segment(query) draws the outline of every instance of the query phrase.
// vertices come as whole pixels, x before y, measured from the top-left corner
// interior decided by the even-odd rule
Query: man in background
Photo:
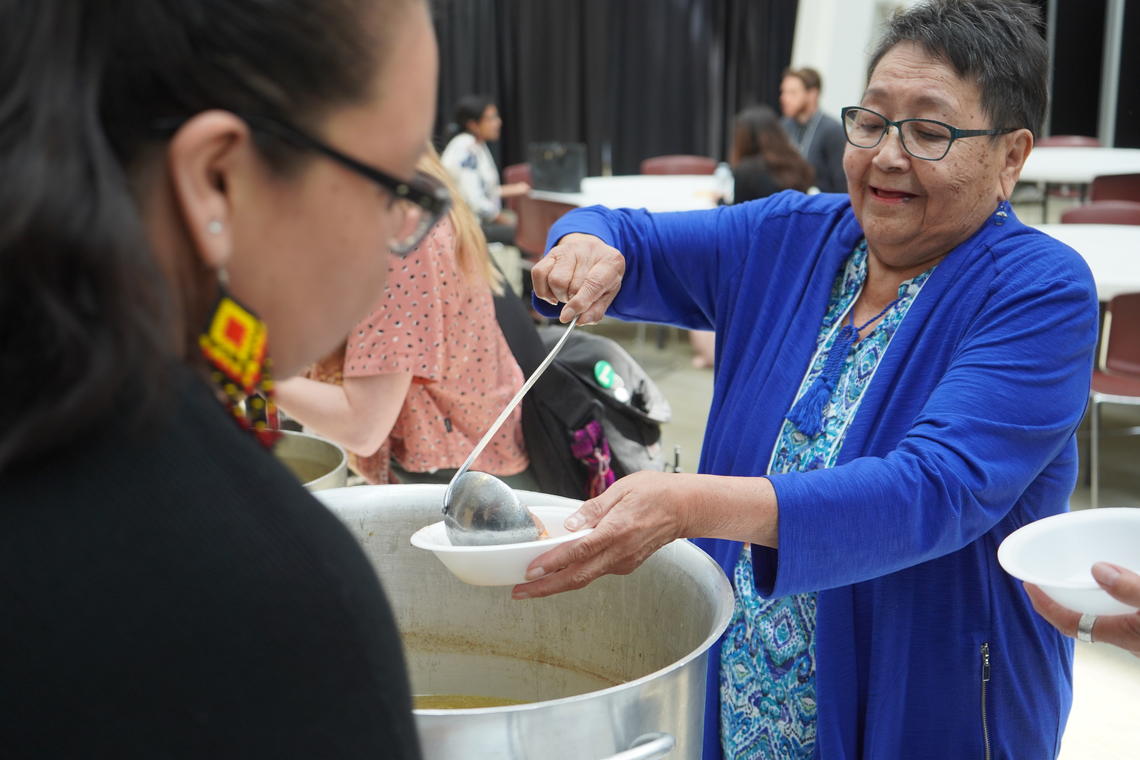
[[[838,120],[821,112],[819,108],[821,89],[821,76],[813,68],[789,69],[783,75],[780,90],[780,105],[784,117],[781,122],[800,153],[815,168],[815,185],[823,192],[847,193],[847,185],[842,163],[846,140],[842,126]]]
[[[502,123],[497,107],[491,98],[481,95],[467,95],[456,104],[454,120],[458,132],[448,143],[441,156],[442,162],[454,179],[464,200],[480,219],[488,241],[513,245],[516,220],[511,213],[502,209],[502,199],[527,193],[531,188],[524,182],[501,186],[498,169],[487,143],[499,141]]]

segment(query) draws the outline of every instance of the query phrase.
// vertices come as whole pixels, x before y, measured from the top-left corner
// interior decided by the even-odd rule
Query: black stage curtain
[[[1117,114],[1115,130],[1115,147],[1140,147],[1140,87],[1136,86],[1140,79],[1140,47],[1134,43],[1140,38],[1140,4],[1132,2],[1125,4],[1124,26],[1122,36],[1121,64],[1119,79]]]
[[[590,174],[600,174],[607,163],[615,174],[637,173],[641,159],[660,154],[685,153],[723,158],[727,152],[733,114],[750,104],[767,103],[777,108],[780,74],[790,60],[798,0],[435,0],[433,6],[441,63],[436,139],[445,144],[454,104],[464,93],[479,92],[494,96],[504,119],[502,141],[495,147],[500,167],[525,161],[528,143],[553,140],[582,142],[588,146]]]
[[[1052,90],[1050,101],[1050,134],[1097,136],[1097,130],[1100,94],[1100,79],[1105,23],[1106,0],[1067,0],[1057,4],[1057,28],[1055,32],[1055,46]]]

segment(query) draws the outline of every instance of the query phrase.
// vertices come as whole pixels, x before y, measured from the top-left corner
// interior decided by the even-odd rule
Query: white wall
[[[809,66],[819,71],[823,81],[821,105],[824,112],[838,119],[839,111],[844,106],[856,104],[861,96],[866,83],[866,67],[870,53],[879,35],[882,23],[893,9],[914,4],[918,0],[799,0],[792,58],[792,67]]]

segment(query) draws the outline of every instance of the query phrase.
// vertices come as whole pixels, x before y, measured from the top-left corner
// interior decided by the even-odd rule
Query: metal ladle
[[[469,467],[480,454],[524,396],[544,372],[562,347],[578,320],[576,315],[555,345],[499,415],[452,478],[444,494],[443,512],[446,534],[453,545],[475,546],[525,542],[538,540],[540,530],[529,510],[521,504],[512,489],[495,476],[479,471],[469,471]]]

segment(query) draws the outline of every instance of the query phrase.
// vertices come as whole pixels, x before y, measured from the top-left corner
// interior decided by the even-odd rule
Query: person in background
[[[487,143],[499,141],[502,123],[497,107],[490,97],[482,95],[469,95],[461,99],[455,107],[454,122],[458,133],[449,141],[442,154],[442,162],[453,177],[463,199],[480,220],[488,242],[513,245],[517,221],[510,212],[503,209],[503,199],[526,194],[531,188],[524,182],[500,185],[499,172]]]
[[[757,105],[744,110],[736,117],[730,158],[735,184],[733,203],[739,203],[765,197],[787,189],[805,192],[813,185],[815,171],[792,144],[775,111],[767,105]]]
[[[1036,611],[1062,633],[1088,643],[1100,642],[1111,644],[1140,657],[1140,612],[1125,614],[1100,616],[1077,613],[1062,606],[1050,598],[1036,585],[1025,583],[1025,587]],[[1140,609],[1140,574],[1111,563],[1099,562],[1092,566],[1091,571],[1094,578],[1113,598]]]
[[[800,153],[815,168],[815,185],[822,192],[842,193],[848,191],[843,169],[843,157],[846,143],[842,126],[838,121],[820,110],[821,78],[818,72],[811,68],[790,69],[783,73],[780,89],[780,104],[783,115],[782,124]]]
[[[344,525],[304,489],[268,448],[273,378],[297,372],[336,345],[382,289],[390,255],[410,251],[448,206],[442,187],[413,176],[434,120],[438,52],[430,16],[422,0],[190,0],[138,3],[3,0],[0,10],[0,343],[5,387],[0,400],[0,707],[4,725],[1,754],[12,757],[202,758],[206,757],[419,758],[407,672],[395,621],[370,562]]]
[[[812,186],[814,170],[791,143],[774,110],[765,104],[747,108],[738,114],[734,123],[733,140],[729,156],[734,186],[732,203],[740,203],[765,197],[787,189],[805,192]],[[715,353],[715,334],[709,331],[695,330],[689,332],[690,345],[693,351],[692,364],[696,369],[714,367]]]
[[[1097,292],[1088,266],[1076,251],[1017,220],[1008,202],[1046,111],[1048,56],[1039,7],[1014,0],[926,0],[893,15],[870,58],[866,87],[857,104],[844,108],[846,195],[784,192],[760,200],[704,211],[665,213],[598,207],[573,210],[552,226],[548,254],[532,270],[537,305],[545,313],[594,323],[603,315],[717,331],[719,357],[699,474],[638,473],[622,478],[567,519],[567,528],[594,527],[590,534],[536,557],[513,596],[530,599],[581,587],[605,573],[631,573],[650,553],[678,538],[696,538],[732,579],[736,606],[725,634],[710,651],[704,746],[705,758],[1056,758],[1072,698],[1072,643],[1035,613],[1023,589],[997,562],[997,547],[1006,536],[1029,521],[1066,511],[1078,470],[1077,430],[1085,413],[1098,327]]]
[[[309,378],[292,378],[278,383],[278,399],[283,409],[313,432],[323,435],[350,450],[353,468],[370,483],[405,482],[447,482],[523,382],[523,376],[496,321],[492,296],[502,292],[499,275],[493,268],[479,224],[461,200],[454,201],[449,213],[406,259],[391,261],[386,291],[374,310],[348,333],[346,344],[312,370]],[[529,470],[519,408],[515,410],[473,465],[475,469],[495,474],[513,487],[539,491]],[[419,166],[422,173],[449,184],[449,175],[430,146]]]

